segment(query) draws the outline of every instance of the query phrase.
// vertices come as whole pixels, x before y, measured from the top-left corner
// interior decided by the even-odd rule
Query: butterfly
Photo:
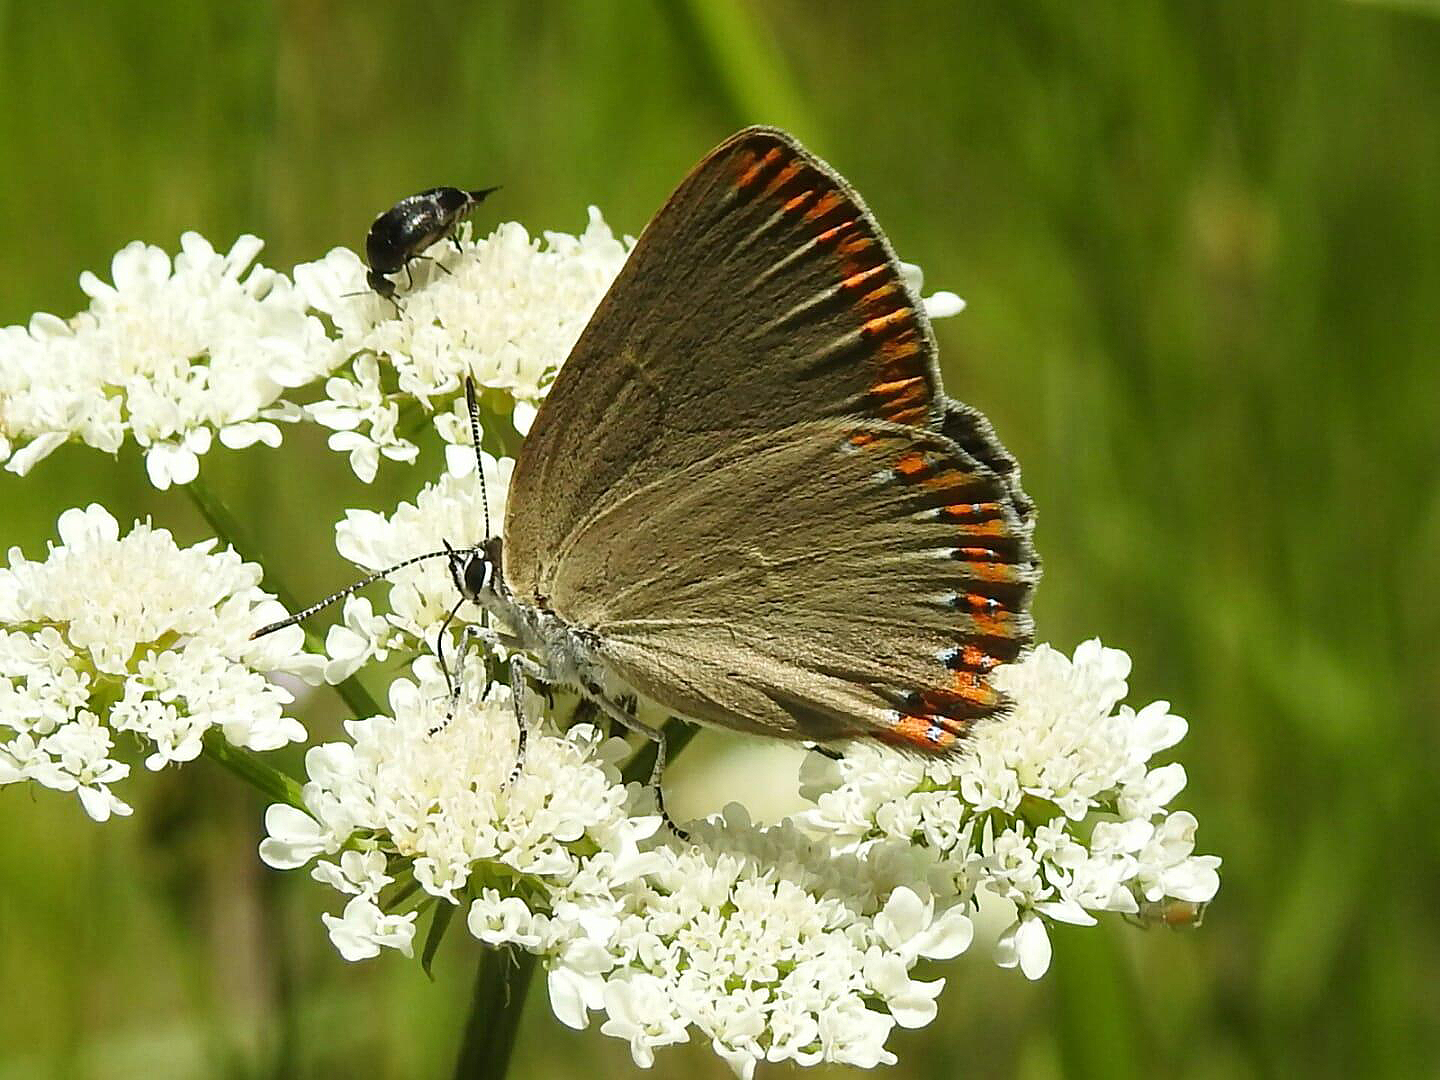
[[[666,735],[638,719],[636,694],[687,720],[756,735],[823,744],[870,738],[925,756],[954,753],[977,722],[1004,712],[1006,701],[989,676],[1028,647],[1034,631],[1028,605],[1041,572],[1032,540],[1035,513],[1014,460],[981,412],[944,395],[930,322],[877,222],[845,179],[782,130],[751,126],[723,142],[696,165],[650,222],[560,370],[517,456],[501,535],[446,554],[462,599],[475,602],[504,628],[490,639],[509,648],[517,699],[524,678],[575,688],[614,720],[658,741],[653,782],[659,799]]]

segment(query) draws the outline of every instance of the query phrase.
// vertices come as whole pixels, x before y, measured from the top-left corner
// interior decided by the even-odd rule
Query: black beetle
[[[456,228],[489,194],[498,189],[494,187],[470,191],[452,187],[436,187],[404,198],[375,219],[366,237],[366,255],[370,268],[366,280],[375,292],[394,302],[395,284],[383,275],[395,273],[404,268],[409,276],[409,264],[433,243],[448,238],[461,248],[453,234]]]

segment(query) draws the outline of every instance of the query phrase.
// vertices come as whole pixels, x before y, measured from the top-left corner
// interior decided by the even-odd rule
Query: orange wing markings
[[[954,672],[951,685],[946,689],[921,691],[921,700],[927,708],[938,714],[949,716],[953,719],[970,719],[994,712],[1002,703],[1002,695],[981,675],[967,671]]]
[[[953,612],[956,645],[937,658],[933,678],[904,695],[904,704],[878,736],[896,745],[933,753],[952,749],[964,739],[974,721],[1004,709],[1004,697],[988,680],[995,667],[1016,657],[1026,641],[1025,603],[1030,585],[1026,540],[1014,530],[1017,508],[995,498],[994,477],[965,458],[934,448],[897,447],[881,432],[856,429],[848,435],[848,445],[886,457],[893,477],[915,488],[920,509],[954,529],[954,547],[944,550],[959,563],[959,580],[949,570],[952,593],[935,598]],[[781,227],[791,230],[797,248],[757,276],[757,287],[801,259],[823,258],[834,269],[818,268],[834,287],[820,292],[817,304],[840,304],[838,310],[854,329],[836,338],[836,355],[858,355],[865,366],[864,412],[884,421],[923,428],[934,426],[939,392],[921,316],[874,224],[822,166],[788,146],[760,143],[740,150],[734,164],[734,190],[743,199],[765,200],[767,218],[756,235]]]
[[[789,185],[799,177],[803,172],[811,171],[807,165],[798,158],[793,158],[782,167],[766,185],[761,194],[761,198],[775,198],[783,194]]]
[[[812,225],[824,219],[835,211],[846,207],[847,200],[838,192],[834,190],[827,190],[820,197],[816,204],[804,213],[803,218],[806,224]]]
[[[779,164],[787,151],[777,144],[761,155],[747,149],[737,156],[738,175],[735,181],[735,189],[745,194],[757,184],[768,170]]]
[[[862,323],[861,329],[862,337],[872,339],[888,335],[906,326],[914,318],[913,311],[908,306],[892,310],[886,314],[869,319]]]
[[[940,507],[938,512],[941,518],[948,521],[965,522],[1002,518],[1004,513],[1004,505],[998,502],[990,501],[977,503],[958,503]]]
[[[790,199],[781,207],[782,214],[792,216],[798,212],[809,202],[817,196],[817,189],[811,188],[801,192]]]
[[[859,222],[858,218],[846,220],[823,230],[815,236],[813,242],[815,246],[823,250],[830,250],[837,246],[843,239]]]
[[[840,284],[842,288],[848,292],[853,293],[869,289],[874,283],[877,278],[884,278],[889,268],[884,263],[879,263],[843,279]]]
[[[917,384],[923,387],[925,381],[923,375],[911,375],[898,378],[891,381],[876,384],[872,386],[871,392],[883,398],[913,390]]]
[[[875,733],[881,740],[903,748],[920,750],[934,753],[949,750],[956,746],[968,731],[970,723],[956,720],[945,716],[916,713],[898,713],[891,725]]]
[[[1001,664],[1000,660],[975,644],[966,644],[953,652],[946,662],[954,670],[961,668],[986,674]]]
[[[878,343],[878,351],[881,364],[880,378],[888,377],[896,369],[911,373],[917,373],[928,379],[928,372],[921,356],[921,345],[915,329],[912,325]]]
[[[806,239],[802,249],[828,252],[834,260],[836,279],[854,317],[860,339],[869,349],[872,410],[882,419],[913,426],[927,426],[931,420],[937,391],[924,350],[917,312],[874,225],[827,171],[788,145],[762,142],[739,149],[732,164],[735,191],[743,197],[777,204],[776,213],[762,229],[766,232],[779,220],[797,223]]]

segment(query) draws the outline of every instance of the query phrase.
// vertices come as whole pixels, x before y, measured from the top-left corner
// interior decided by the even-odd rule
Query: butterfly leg
[[[523,654],[514,651],[510,658],[510,683],[517,734],[517,747],[516,760],[503,786],[513,784],[522,772],[527,750],[528,727],[524,711],[524,699],[527,686],[527,664],[539,668]],[[462,679],[464,662],[475,641],[481,641],[493,648],[507,637],[489,629],[468,625],[462,634],[456,658],[456,669],[445,720],[428,732],[432,736],[447,727],[454,717],[463,685]]]
[[[640,720],[634,710],[628,709],[606,695],[600,687],[591,684],[583,687],[587,695],[609,716],[627,730],[643,735],[656,744],[656,756],[647,785],[653,790],[657,807],[663,820],[670,830],[682,841],[689,841],[689,833],[678,826],[665,808],[663,795],[662,778],[666,760],[667,740],[664,730],[649,726]]]
[[[452,714],[453,712],[453,699],[458,696],[457,683],[452,677],[445,659],[444,643],[447,630],[457,614],[460,607],[466,600],[463,596],[452,608],[442,622],[436,634],[435,651],[438,662],[447,685],[447,690],[452,697]]]
[[[500,645],[512,651],[520,646],[517,639],[488,627],[466,625],[462,633],[453,676],[446,664],[443,645],[445,627],[453,617],[460,604],[450,614],[437,635],[435,652],[446,681],[450,702],[445,721],[430,730],[431,736],[445,728],[453,718],[463,685],[461,679],[464,661],[474,644],[478,641],[493,654]]]
[[[526,664],[529,658],[518,652],[510,656],[510,682],[517,733],[517,746],[516,759],[505,785],[513,784],[517,780],[522,772],[526,755],[528,730],[524,709],[525,694],[527,689]]]
[[[462,633],[455,661],[455,671],[453,678],[446,667],[443,654],[443,626],[441,635],[437,637],[437,656],[446,679],[449,696],[449,703],[444,721],[430,729],[429,734],[433,736],[448,727],[454,717],[463,686],[462,679],[464,662],[475,640],[487,637],[481,629],[472,625],[467,625]]]

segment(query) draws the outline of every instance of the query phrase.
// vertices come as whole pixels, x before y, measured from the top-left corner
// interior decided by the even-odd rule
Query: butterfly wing
[[[972,719],[1001,707],[984,673],[1018,654],[1031,635],[1027,604],[1039,568],[1030,542],[1031,514],[1014,462],[979,413],[943,396],[930,327],[877,224],[845,181],[782,132],[754,127],[732,137],[699,164],[652,221],[561,371],[516,463],[505,531],[505,578],[517,597],[594,631],[602,653],[639,691],[694,719],[811,739],[869,732],[918,746],[948,746]]]

